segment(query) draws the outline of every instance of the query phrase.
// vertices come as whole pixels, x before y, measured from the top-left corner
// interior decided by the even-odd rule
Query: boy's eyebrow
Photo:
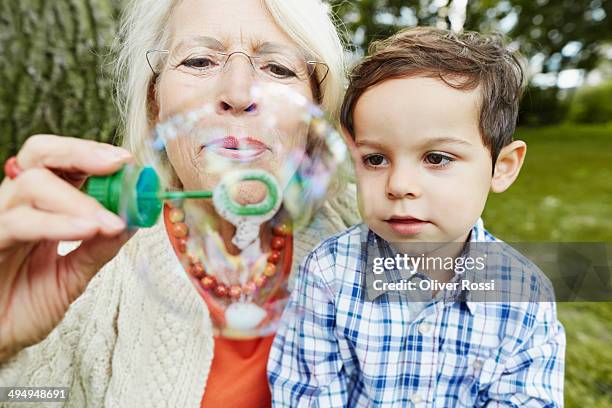
[[[435,145],[442,144],[457,144],[469,147],[473,146],[472,144],[462,139],[450,137],[435,137],[426,140],[422,143],[420,147],[424,148]],[[387,148],[387,146],[378,142],[365,139],[360,140],[355,142],[357,147],[365,146],[370,147],[377,149],[383,150]]]
[[[358,147],[365,146],[381,150],[385,150],[386,146],[378,142],[365,139],[366,140],[355,141],[355,145]]]
[[[422,147],[427,147],[432,145],[443,144],[457,144],[469,147],[473,146],[471,143],[465,140],[457,138],[449,137],[434,137],[427,140],[423,142]]]

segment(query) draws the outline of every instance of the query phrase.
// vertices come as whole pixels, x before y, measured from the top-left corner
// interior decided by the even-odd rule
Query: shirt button
[[[423,335],[428,334],[431,330],[431,326],[429,323],[425,322],[424,322],[420,324],[418,329],[421,334]]]
[[[418,404],[422,402],[423,402],[423,400],[422,396],[418,394],[415,394],[411,396],[410,399],[414,404]]]
[[[483,365],[483,361],[479,359],[475,361],[473,365],[475,370],[477,371],[481,369]]]

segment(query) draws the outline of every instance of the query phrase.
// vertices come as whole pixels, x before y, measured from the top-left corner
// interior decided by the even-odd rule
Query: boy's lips
[[[257,139],[252,137],[238,137],[230,135],[223,138],[214,139],[202,147],[221,156],[235,161],[248,162],[258,159],[267,151],[272,151],[268,146]]]
[[[384,221],[389,225],[389,227],[397,233],[401,235],[415,235],[421,232],[422,230],[429,222],[416,218],[408,216],[393,216]]]

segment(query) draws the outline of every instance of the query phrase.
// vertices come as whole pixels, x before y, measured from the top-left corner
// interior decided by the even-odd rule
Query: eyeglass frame
[[[253,69],[255,69],[252,58],[258,58],[250,55],[245,52],[236,50],[230,53],[227,53],[219,51],[214,51],[217,53],[226,57],[224,64],[223,69],[231,57],[235,54],[241,54],[247,57]],[[308,65],[315,64],[315,68],[319,64],[325,67],[325,73],[320,81],[315,77],[316,83],[320,86],[324,81],[327,77],[329,73],[329,65],[321,61],[312,60],[308,60],[304,62]],[[149,57],[151,53],[157,52],[167,54],[171,51],[167,50],[161,50],[151,49],[147,50],[145,56],[148,64],[154,76],[159,76],[161,73],[155,72]],[[314,75],[317,71],[312,71]],[[312,73],[309,77],[312,77]]]

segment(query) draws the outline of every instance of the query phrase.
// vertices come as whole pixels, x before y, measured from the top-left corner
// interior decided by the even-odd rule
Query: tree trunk
[[[14,154],[31,134],[50,133],[106,141],[116,141],[117,116],[112,97],[111,59],[110,48],[115,36],[119,11],[119,0],[0,0],[0,164],[9,156]]]

